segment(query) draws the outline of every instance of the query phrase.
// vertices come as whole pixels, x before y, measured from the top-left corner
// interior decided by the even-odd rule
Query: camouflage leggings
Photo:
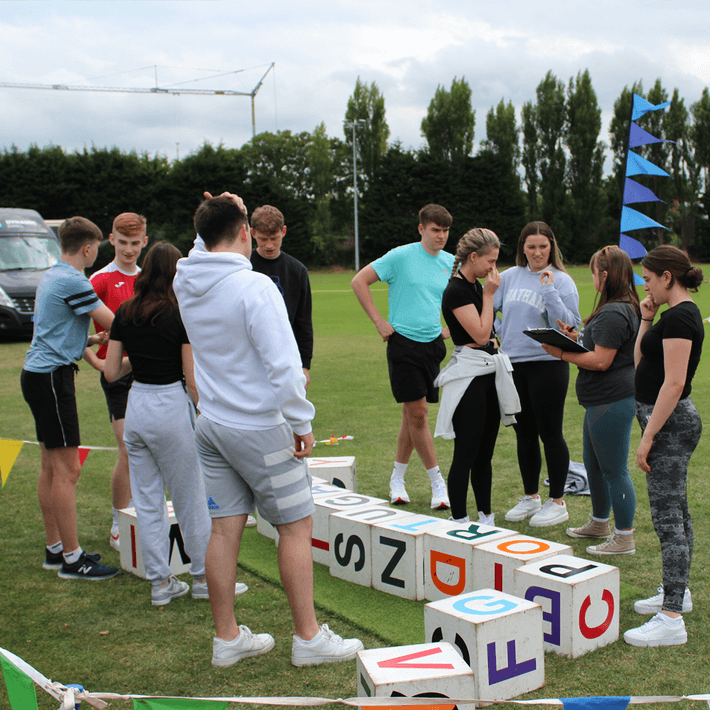
[[[688,581],[693,547],[693,528],[688,507],[687,494],[687,473],[689,460],[699,441],[702,430],[702,422],[694,405],[690,398],[683,398],[655,437],[647,460],[652,470],[646,474],[650,507],[654,528],[661,543],[664,599],[662,610],[681,613],[683,598]],[[641,429],[645,430],[653,410],[653,406],[636,401],[636,413]]]

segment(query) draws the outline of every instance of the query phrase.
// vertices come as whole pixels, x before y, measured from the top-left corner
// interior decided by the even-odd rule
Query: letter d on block
[[[443,593],[450,596],[458,596],[463,592],[466,580],[465,559],[446,554],[432,549],[430,555],[430,564],[432,581],[437,589]],[[437,564],[452,566],[458,570],[458,581],[453,584],[447,584],[440,579],[437,573]]]

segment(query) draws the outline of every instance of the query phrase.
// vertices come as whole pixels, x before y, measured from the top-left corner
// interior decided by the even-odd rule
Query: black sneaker
[[[64,562],[63,553],[61,552],[57,553],[53,553],[45,547],[46,554],[46,558],[43,564],[43,568],[47,570],[60,570]],[[85,553],[87,557],[98,563],[101,559],[101,555],[98,553]]]
[[[107,566],[100,563],[82,551],[80,558],[73,564],[67,564],[65,560],[57,576],[67,579],[77,579],[98,580],[107,579],[116,576],[119,572],[118,568]]]

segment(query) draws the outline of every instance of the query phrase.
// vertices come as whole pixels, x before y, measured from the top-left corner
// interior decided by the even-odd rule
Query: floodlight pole
[[[344,129],[352,128],[353,134],[353,162],[354,184],[354,235],[355,269],[357,273],[360,269],[359,246],[358,211],[357,172],[356,128],[359,126],[362,127],[367,123],[364,119],[354,119],[353,121],[343,121]]]

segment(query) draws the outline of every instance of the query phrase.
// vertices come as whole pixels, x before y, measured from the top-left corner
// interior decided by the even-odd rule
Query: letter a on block
[[[492,642],[487,645],[487,654],[488,666],[489,686],[536,670],[536,659],[533,658],[517,664],[516,658],[515,641],[514,639],[507,642],[507,656],[508,666],[497,670],[495,646],[496,648],[496,642]]]
[[[452,596],[457,596],[461,594],[464,588],[466,579],[465,564],[465,559],[446,554],[436,550],[431,550],[430,560],[432,581],[437,589],[443,593]],[[437,574],[437,566],[439,563],[451,566],[457,568],[458,572],[458,581],[453,584],[447,584],[440,579]]]
[[[589,627],[586,623],[586,614],[591,604],[591,597],[587,596],[581,606],[579,616],[579,623],[582,634],[586,639],[594,639],[600,637],[609,627],[613,619],[614,613],[614,597],[610,590],[605,589],[602,594],[602,601],[606,603],[608,608],[608,613],[606,619],[599,625],[595,627]]]
[[[443,649],[439,648],[432,648],[417,652],[381,661],[377,665],[381,668],[410,669],[441,669],[454,670],[453,664],[447,663],[411,663],[413,660],[441,653]]]

